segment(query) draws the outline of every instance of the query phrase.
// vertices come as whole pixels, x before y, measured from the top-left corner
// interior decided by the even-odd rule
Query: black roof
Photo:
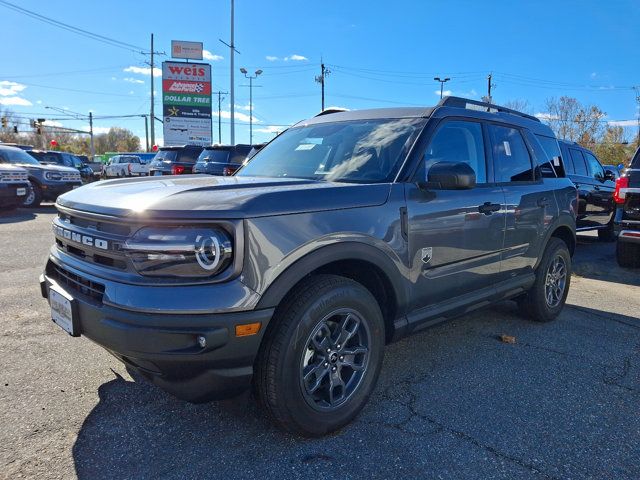
[[[534,116],[497,105],[476,100],[457,97],[444,97],[435,107],[400,107],[358,110],[330,113],[314,117],[297,123],[296,127],[342,121],[385,119],[442,117],[449,116],[461,116],[502,122],[528,128],[534,133],[555,137],[550,127]]]

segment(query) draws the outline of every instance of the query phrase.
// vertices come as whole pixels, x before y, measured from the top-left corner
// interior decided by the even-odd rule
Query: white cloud
[[[443,96],[451,96],[453,92],[450,90],[444,90],[442,93]],[[440,90],[435,90],[434,93],[435,95],[440,96]]]
[[[267,55],[266,57],[265,57],[267,61],[274,62],[272,61],[277,61],[279,58],[276,56]]]
[[[151,73],[151,67],[146,67],[130,66],[123,69],[124,72],[132,73],[137,74],[149,76]],[[163,74],[160,68],[154,67],[153,76],[155,77],[159,77]]]
[[[144,84],[144,81],[140,79],[136,79],[131,77],[127,77],[123,78],[123,81],[131,83],[140,84]]]
[[[247,124],[250,120],[250,116],[246,114],[239,112],[234,112],[235,119],[242,122],[247,122]],[[226,119],[230,119],[230,111],[226,111],[224,110],[222,111],[221,112],[220,117]],[[254,116],[253,119],[253,123],[260,123],[260,120],[258,119]],[[211,114],[216,117],[217,117],[217,112],[215,111]]]
[[[47,126],[58,127],[63,127],[63,124],[59,122],[51,120],[44,120],[46,121],[42,123]]]
[[[31,106],[33,105],[30,101],[20,97],[14,96],[10,96],[12,97],[8,97],[0,98],[0,105],[4,105],[6,106],[10,105],[19,106]]]
[[[286,128],[287,127],[266,126],[268,127],[264,127],[255,129],[256,132],[263,133],[274,134],[280,132]]]
[[[611,121],[607,122],[610,126],[631,127],[637,127],[638,123],[638,120],[624,120],[620,121]]]
[[[8,81],[0,81],[0,96],[9,96],[16,95],[27,87],[27,86],[16,82]]]
[[[590,75],[591,78],[594,79],[597,77],[597,72],[592,72]]]
[[[244,105],[240,105],[236,104],[235,107],[236,110],[240,110],[249,111],[251,110],[251,106],[248,104]],[[255,108],[255,103],[253,106],[254,110]]]
[[[308,61],[308,58],[304,56],[296,54],[294,54],[284,58],[285,61]]]
[[[203,50],[203,58],[206,60],[215,61],[219,61],[223,60],[223,57],[219,55],[215,54],[214,54],[208,50],[204,49],[206,50]]]
[[[42,100],[37,100],[36,103],[38,104],[42,104],[43,103]]]
[[[553,115],[549,113],[540,112],[534,114],[535,117],[543,121],[553,120],[557,120],[560,118],[556,115]]]
[[[95,134],[99,134],[108,133],[110,129],[110,127],[96,127],[94,124],[93,130],[95,136]],[[78,127],[78,129],[81,130],[88,132],[90,131],[90,126],[88,124]]]

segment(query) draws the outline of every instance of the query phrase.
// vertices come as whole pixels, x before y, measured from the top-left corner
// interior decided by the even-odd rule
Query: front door
[[[408,240],[413,310],[424,309],[484,288],[490,288],[500,277],[500,256],[504,238],[505,218],[503,207],[505,199],[502,189],[488,182],[484,137],[482,123],[470,120],[445,120],[437,128],[423,156],[416,181],[426,181],[430,166],[439,162],[468,162],[476,173],[477,187],[465,190],[420,189],[415,182],[405,185],[408,216]]]

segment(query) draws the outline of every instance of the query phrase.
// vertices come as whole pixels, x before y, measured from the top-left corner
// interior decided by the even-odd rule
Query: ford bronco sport
[[[73,336],[83,335],[104,347],[132,369],[175,396],[195,403],[236,394],[252,386],[260,403],[279,426],[302,435],[321,435],[344,426],[358,414],[374,389],[382,363],[384,345],[421,328],[503,299],[516,299],[525,315],[537,321],[552,321],[562,310],[568,292],[575,241],[576,190],[569,179],[558,177],[552,162],[561,154],[552,131],[533,117],[485,103],[449,97],[433,108],[394,108],[332,113],[302,121],[273,140],[233,177],[173,176],[112,180],[89,185],[59,197],[53,228],[55,239],[41,282],[42,295],[50,301],[53,321]]]

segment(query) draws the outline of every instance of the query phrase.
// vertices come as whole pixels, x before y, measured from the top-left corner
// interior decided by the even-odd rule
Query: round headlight
[[[60,173],[56,172],[46,172],[45,175],[46,180],[59,181],[62,179],[62,175]]]
[[[140,230],[130,239],[126,241],[123,247],[137,272],[146,276],[181,277],[209,277],[224,271],[232,261],[233,253],[231,239],[227,232],[220,228],[179,227],[171,228],[162,228],[148,227]]]

